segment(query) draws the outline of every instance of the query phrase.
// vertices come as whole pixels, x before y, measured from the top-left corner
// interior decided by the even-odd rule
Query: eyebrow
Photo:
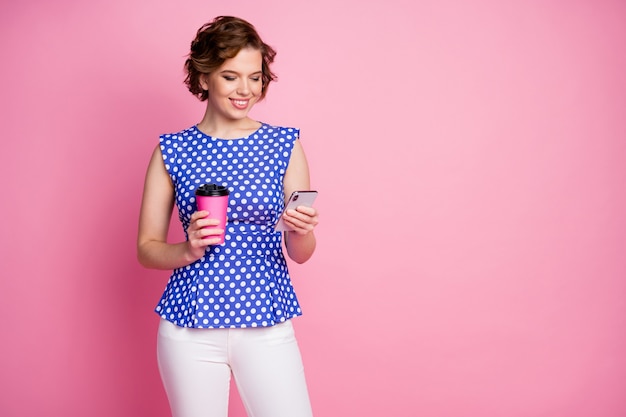
[[[235,75],[239,75],[241,74],[236,71],[232,70],[225,69],[227,70],[221,70],[220,74],[228,73],[237,74]],[[262,70],[260,70],[255,72],[254,72],[249,75],[262,74]]]

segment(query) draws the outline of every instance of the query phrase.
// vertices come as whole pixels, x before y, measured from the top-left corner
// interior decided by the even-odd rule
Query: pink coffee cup
[[[196,206],[199,211],[209,211],[209,219],[216,219],[220,221],[220,224],[216,226],[206,226],[206,228],[220,228],[225,230],[227,219],[227,212],[229,191],[227,187],[214,184],[204,184],[196,189],[195,193],[196,199]],[[224,232],[219,235],[212,235],[206,238],[220,237],[218,244],[224,243],[224,238],[225,234]]]

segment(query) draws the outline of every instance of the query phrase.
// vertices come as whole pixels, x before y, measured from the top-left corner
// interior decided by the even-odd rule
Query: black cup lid
[[[195,195],[200,196],[225,196],[229,194],[229,191],[227,187],[210,183],[212,184],[204,184],[198,187],[195,191]]]

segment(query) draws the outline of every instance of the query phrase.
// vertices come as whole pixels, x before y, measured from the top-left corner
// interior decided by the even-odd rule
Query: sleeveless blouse
[[[163,318],[179,326],[198,328],[241,328],[273,325],[302,314],[292,285],[282,247],[282,233],[272,230],[284,208],[283,180],[294,144],[300,135],[298,129],[263,124],[258,130],[245,138],[228,140],[208,136],[194,126],[178,133],[160,135],[160,146],[165,166],[174,186],[179,218],[185,234],[192,214],[196,209],[194,192],[197,187],[205,183],[213,183],[226,186],[230,191],[228,205],[225,244],[208,246],[203,257],[189,265],[173,270],[163,294],[154,311]]]

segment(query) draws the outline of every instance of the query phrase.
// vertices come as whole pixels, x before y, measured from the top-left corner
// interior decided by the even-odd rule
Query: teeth
[[[247,103],[247,101],[245,101],[233,100],[234,103],[239,106],[245,106]]]

